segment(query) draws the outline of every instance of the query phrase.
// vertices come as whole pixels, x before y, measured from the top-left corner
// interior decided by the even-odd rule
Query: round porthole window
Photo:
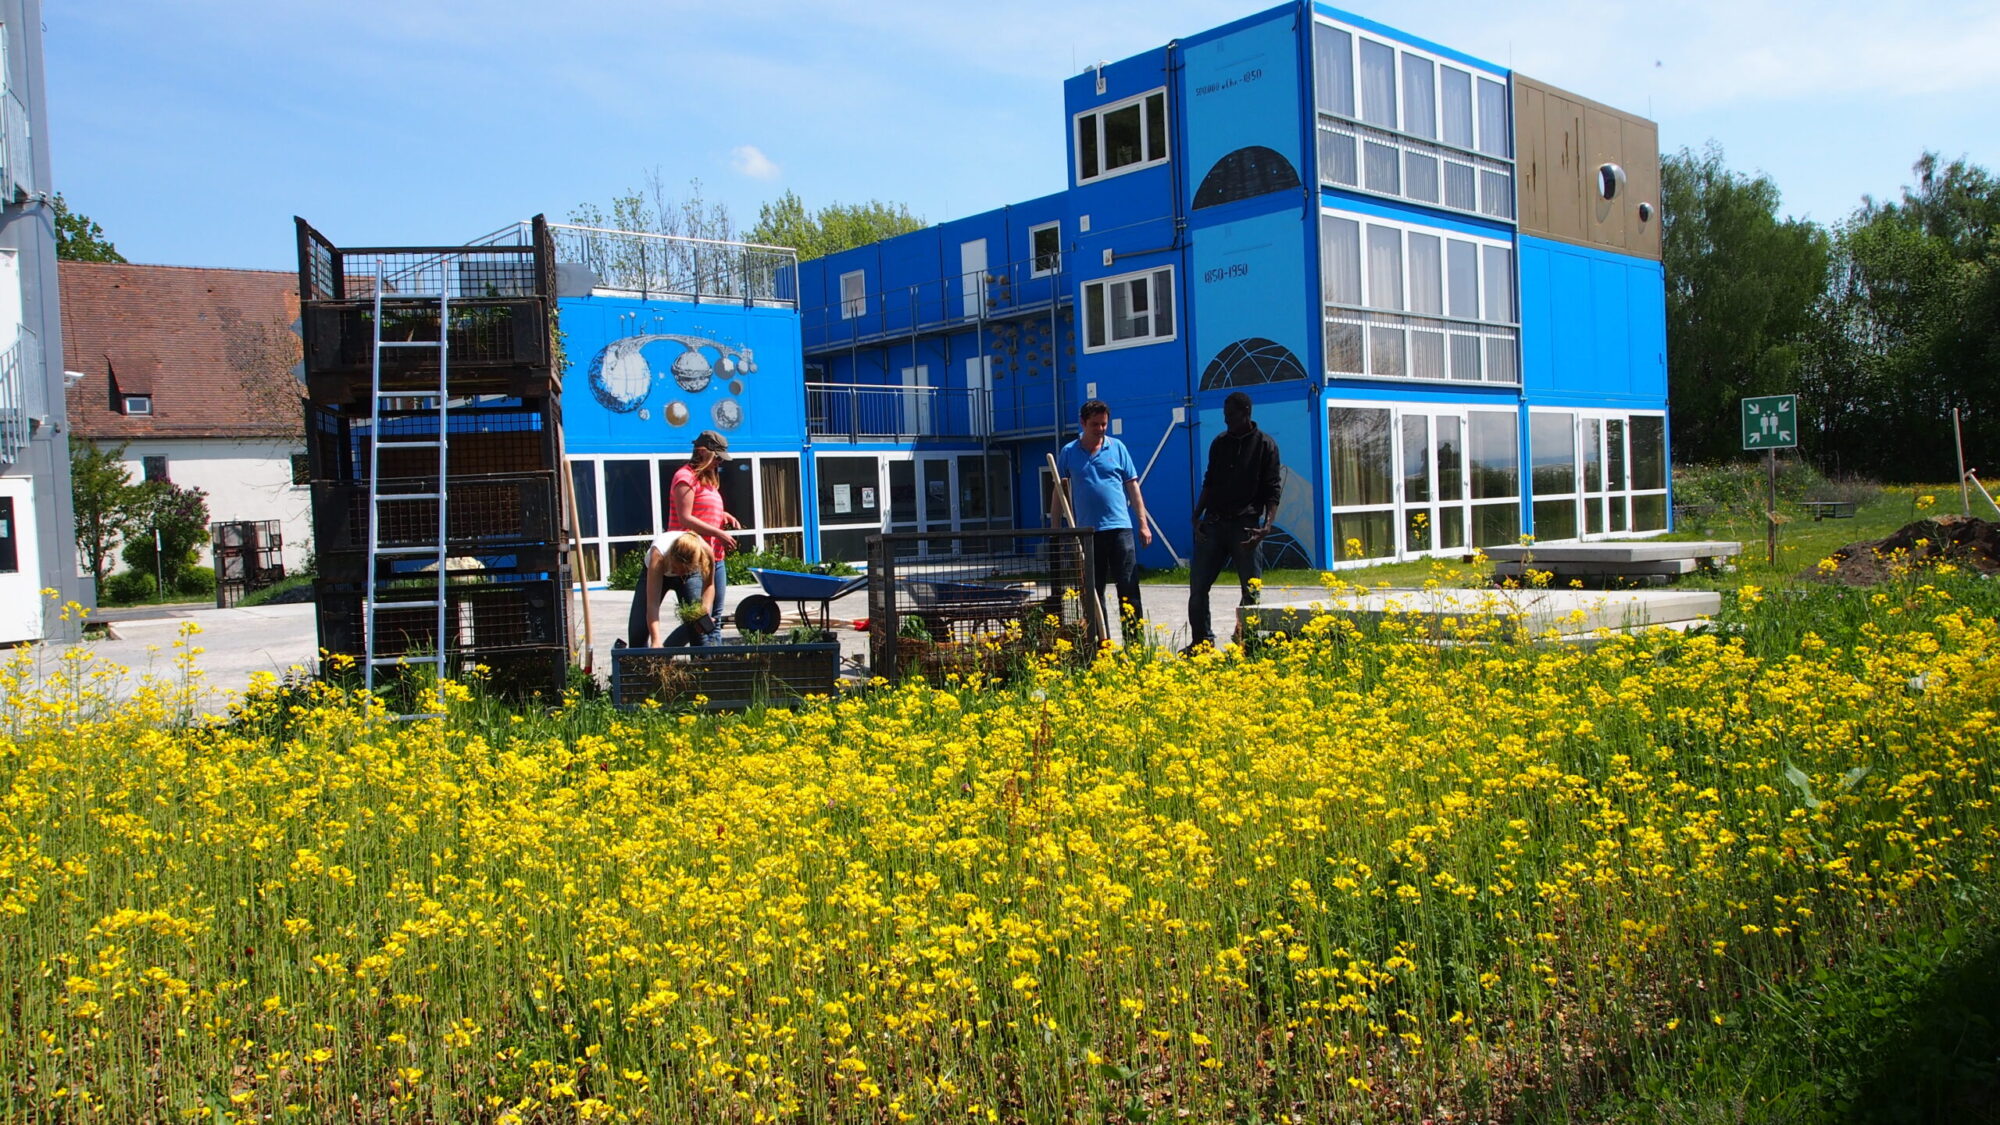
[[[1608,201],[1615,200],[1622,191],[1626,182],[1626,172],[1616,163],[1605,163],[1598,168],[1598,191],[1601,199]]]
[[[1648,202],[1643,202],[1638,205],[1637,209],[1639,218],[1642,223],[1651,221],[1654,212],[1654,208],[1652,204]]]

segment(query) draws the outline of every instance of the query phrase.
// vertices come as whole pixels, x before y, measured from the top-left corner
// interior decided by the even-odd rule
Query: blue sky
[[[1271,6],[1173,0],[1022,2],[574,0],[565,6],[509,0],[45,0],[44,22],[54,183],[135,262],[294,269],[291,215],[300,213],[340,244],[457,242],[540,211],[555,219],[643,184],[652,169],[677,194],[694,178],[746,228],[761,202],[793,189],[810,205],[882,198],[939,221],[1059,190],[1065,173],[1061,80],[1099,59],[1118,59]],[[1720,142],[1732,167],[1771,174],[1790,212],[1829,222],[1847,215],[1864,194],[1893,197],[1926,147],[2000,171],[2000,8],[1990,0],[1814,4],[1740,0],[1665,5],[1567,0],[1506,6],[1457,0],[1347,5],[1348,9],[1659,121],[1663,151]]]

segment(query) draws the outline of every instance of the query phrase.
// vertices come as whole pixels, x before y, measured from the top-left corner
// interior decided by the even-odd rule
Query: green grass
[[[1761,504],[1719,505],[1708,514],[1687,518],[1666,539],[1678,541],[1724,540],[1742,543],[1736,572],[1690,576],[1676,585],[1701,589],[1732,589],[1744,583],[1766,585],[1799,577],[1837,549],[1861,541],[1881,539],[1918,518],[1959,511],[1959,489],[1949,484],[1867,488],[1853,518],[1814,520],[1798,500],[1780,500],[1777,562],[1767,561],[1766,523]],[[1366,586],[1416,587],[1435,577],[1456,585],[1441,572],[1466,569],[1457,556],[1390,563],[1338,571],[1341,581]],[[1322,572],[1314,569],[1267,570],[1263,578],[1267,587],[1319,587]],[[1145,584],[1188,584],[1190,571],[1183,567],[1149,572],[1140,579]],[[2000,518],[1976,491],[1971,496],[1974,517]],[[1224,570],[1217,586],[1234,585],[1237,580],[1233,570]],[[1923,496],[1935,498],[1930,506],[1919,506]]]
[[[310,586],[315,580],[312,574],[289,576],[272,585],[246,595],[237,604],[237,608],[250,608],[266,604],[282,593],[302,587]]]

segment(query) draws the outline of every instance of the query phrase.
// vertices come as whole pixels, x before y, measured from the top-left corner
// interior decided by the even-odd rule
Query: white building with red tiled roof
[[[63,349],[70,380],[66,393],[69,424],[76,435],[101,445],[122,445],[133,480],[164,479],[206,491],[211,521],[278,520],[282,525],[286,569],[299,569],[310,550],[309,491],[305,483],[300,386],[291,370],[299,358],[298,338],[290,329],[298,314],[296,275],[287,272],[62,261],[60,265]]]

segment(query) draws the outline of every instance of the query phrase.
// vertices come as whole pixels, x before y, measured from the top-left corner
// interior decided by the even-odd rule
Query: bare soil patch
[[[1883,582],[1915,569],[1927,569],[1946,563],[1983,574],[2000,574],[2000,524],[1973,517],[1949,514],[1912,522],[1886,538],[1849,544],[1830,553],[1836,565],[1830,570],[1815,566],[1805,577],[1855,586],[1864,586]]]

